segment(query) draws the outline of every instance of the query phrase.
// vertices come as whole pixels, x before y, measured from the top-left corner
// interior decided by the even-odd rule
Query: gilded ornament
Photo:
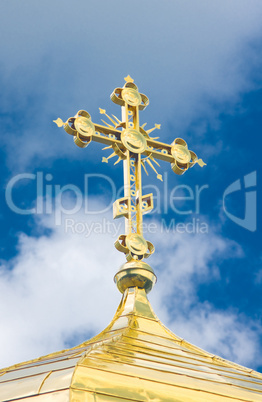
[[[122,92],[122,97],[125,102],[129,105],[132,106],[136,106],[140,105],[142,100],[140,95],[138,91],[136,89],[132,88],[124,88]]]
[[[138,131],[134,129],[127,129],[122,132],[121,137],[122,143],[124,144],[125,148],[132,152],[136,153],[140,153],[144,152],[147,146],[147,143],[145,137]]]
[[[148,248],[147,242],[146,241],[142,236],[137,234],[138,233],[131,233],[127,235],[126,240],[126,245],[130,252],[134,254],[135,255],[143,255],[147,252]]]

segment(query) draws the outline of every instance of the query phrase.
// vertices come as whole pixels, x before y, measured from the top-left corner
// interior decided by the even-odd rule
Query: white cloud
[[[178,313],[174,319],[169,321],[169,327],[178,334],[182,334],[183,338],[204,349],[219,356],[252,368],[253,365],[261,365],[262,361],[258,352],[260,350],[259,341],[259,336],[261,336],[261,326],[246,317],[243,317],[229,307],[228,311],[218,310],[208,303],[200,303],[196,302],[196,304],[187,309],[180,310],[176,309]]]
[[[133,7],[139,10],[134,19],[128,3],[116,0],[114,8],[106,1],[77,2],[79,10],[76,23],[72,22],[71,2],[57,1],[46,1],[40,5],[31,0],[22,6],[11,0],[3,5],[1,26],[4,33],[1,38],[3,88],[2,93],[1,108],[5,115],[15,110],[19,134],[9,129],[6,138],[10,158],[9,162],[12,167],[28,166],[34,157],[43,158],[59,156],[74,157],[71,142],[61,138],[51,120],[59,116],[65,119],[81,108],[87,108],[94,120],[99,120],[98,106],[111,109],[114,114],[121,114],[108,98],[113,88],[123,84],[123,77],[129,74],[133,75],[142,92],[146,92],[152,104],[141,116],[141,122],[162,123],[161,139],[168,139],[170,131],[183,133],[195,119],[205,116],[206,122],[215,121],[221,112],[233,110],[242,93],[253,88],[253,70],[257,70],[261,62],[252,44],[261,38],[262,5],[260,0],[247,1],[243,0],[185,1],[163,1],[159,3],[146,0],[142,3],[134,0]],[[201,122],[193,127],[203,136],[206,127]],[[132,43],[127,43],[126,32],[131,33]],[[129,26],[126,20],[127,14],[133,23]],[[20,10],[23,14],[23,19],[19,18]],[[70,21],[69,28],[64,21]],[[114,21],[120,21],[118,27]]]
[[[75,225],[66,228],[66,220],[59,227],[53,224],[53,216],[41,216],[35,223],[39,233],[43,227],[53,230],[49,235],[29,236],[20,233],[18,255],[9,262],[3,262],[0,271],[0,315],[1,325],[0,342],[2,346],[0,366],[4,366],[64,348],[70,340],[77,343],[97,333],[104,328],[112,318],[121,297],[111,279],[124,261],[124,257],[113,248],[115,237],[111,231],[113,222],[110,214],[86,215],[81,211],[74,215],[64,217],[74,219]],[[161,319],[180,336],[202,347],[235,360],[256,366],[258,362],[254,351],[258,349],[258,326],[246,317],[239,317],[236,310],[219,311],[209,303],[200,303],[197,296],[198,283],[214,281],[219,277],[219,267],[214,266],[217,257],[227,259],[230,253],[235,259],[242,255],[236,244],[217,235],[211,227],[208,235],[194,234],[171,234],[161,232],[159,225],[156,233],[144,236],[153,241],[157,249],[156,254],[149,262],[154,266],[158,277],[158,283],[150,295],[153,307]],[[88,224],[93,231],[88,237],[81,224]],[[96,208],[104,205],[95,200]]]

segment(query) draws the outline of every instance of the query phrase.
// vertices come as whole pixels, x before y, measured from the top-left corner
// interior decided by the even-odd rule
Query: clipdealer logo
[[[104,213],[110,209],[114,200],[121,195],[122,188],[117,191],[115,184],[108,176],[100,174],[86,174],[84,177],[84,194],[77,186],[70,184],[62,186],[51,183],[54,177],[50,174],[44,175],[42,171],[35,174],[29,173],[25,173],[17,175],[10,180],[7,185],[5,195],[7,204],[12,211],[20,215],[43,214],[54,214],[56,225],[62,225],[62,215],[74,215],[84,206],[85,213],[91,215]],[[231,221],[249,231],[255,232],[257,227],[257,192],[255,188],[257,183],[257,173],[254,171],[244,176],[243,180],[244,186],[241,186],[240,178],[228,186],[224,192],[222,199],[223,203],[223,210],[226,215]],[[149,190],[155,192],[154,199],[155,208],[156,212],[167,214],[169,205],[174,213],[178,215],[199,215],[200,211],[200,196],[203,190],[208,189],[208,185],[199,186],[197,184],[194,189],[185,185],[179,185],[173,188],[169,194],[167,190],[167,185],[164,184],[164,190],[161,194],[158,187],[153,185],[144,187]],[[102,209],[91,210],[89,206],[89,187],[91,187],[90,180],[103,180],[111,190],[111,199],[107,206],[103,206]],[[15,202],[14,191],[18,184],[18,188],[24,180],[31,181],[35,186],[35,203],[29,207],[30,203],[26,205],[19,205]],[[245,203],[245,213],[243,218],[229,211],[226,206],[226,201],[230,201],[230,196],[235,193],[239,192],[243,189],[245,190],[243,199],[239,201]],[[72,203],[68,205],[64,205],[63,200],[67,193],[73,195],[73,199]],[[185,209],[184,202],[190,202],[192,209]],[[169,179],[167,173],[164,182],[165,183]],[[163,206],[160,199],[163,199]],[[182,197],[178,191],[182,192]]]
[[[85,226],[85,222],[78,222],[77,215],[80,210],[87,215],[102,215],[112,208],[115,199],[119,199],[124,191],[124,187],[118,188],[110,177],[102,174],[85,174],[82,189],[73,184],[67,184],[62,186],[54,183],[52,174],[40,172],[35,173],[37,174],[27,173],[19,174],[15,176],[7,183],[5,195],[7,206],[15,213],[21,215],[52,215],[56,225],[63,225],[66,218],[66,230],[76,233],[84,232],[88,234],[90,230],[89,226]],[[162,192],[155,184],[143,186],[143,190],[153,193],[154,212],[165,216],[172,210],[176,216],[190,217],[190,215],[199,216],[203,192],[209,188],[208,184],[200,186],[196,184],[193,188],[184,184],[177,185],[170,191],[168,191],[168,175],[165,171]],[[186,231],[191,232],[192,230],[199,231],[200,219],[183,222],[176,222],[172,217],[170,223],[165,226],[166,231],[172,230],[178,232]],[[107,189],[108,198],[106,204],[92,201],[91,197],[94,185],[100,184]],[[92,230],[96,231],[101,229],[93,225]],[[26,185],[30,188],[30,192],[24,191]]]
[[[228,186],[224,192],[223,197],[223,209],[228,218],[235,223],[240,226],[252,232],[255,232],[257,228],[257,192],[254,188],[256,187],[257,181],[257,177],[256,170],[244,176],[244,182],[245,196],[244,200],[245,204],[245,214],[243,219],[227,211],[225,204],[226,198],[232,194],[238,192],[242,190],[241,182],[240,178]]]

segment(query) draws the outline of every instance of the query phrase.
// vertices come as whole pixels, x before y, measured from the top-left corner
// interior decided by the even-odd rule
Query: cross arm
[[[53,121],[60,127],[64,127],[65,131],[69,134],[74,136],[74,140],[77,145],[82,148],[86,147],[91,141],[98,142],[107,145],[111,145],[115,144],[121,147],[121,131],[115,127],[111,126],[106,126],[99,124],[94,123],[91,121],[91,117],[88,112],[80,109],[74,117],[70,117],[65,123],[59,118]]]
[[[80,110],[74,117],[70,117],[65,123],[59,118],[54,121],[59,127],[63,127],[67,133],[74,136],[74,141],[79,147],[84,148],[88,146],[91,141],[99,142],[106,145],[114,150],[113,154],[109,157],[116,155],[123,160],[126,158],[125,154],[127,145],[123,141],[123,132],[128,133],[130,130],[126,127],[128,123],[119,121],[114,115],[114,119],[106,115],[110,120],[111,125],[105,122],[105,125],[97,124],[92,122],[90,114],[84,110]],[[197,163],[202,167],[206,164],[200,159],[198,159],[195,153],[189,150],[186,142],[180,138],[176,138],[172,144],[167,144],[150,137],[149,134],[153,129],[145,131],[143,127],[139,127],[139,133],[140,139],[135,139],[135,142],[143,140],[143,150],[141,147],[140,154],[144,157],[141,162],[145,170],[145,161],[152,167],[152,161],[157,164],[155,160],[159,160],[169,162],[173,171],[177,174],[181,175],[190,167]],[[131,144],[129,149],[132,153],[132,148],[135,143],[132,145],[133,138],[130,138]],[[105,110],[101,109],[99,113],[106,114]],[[107,162],[109,158],[103,158],[103,162]],[[158,175],[158,178],[162,179],[162,175]],[[156,125],[158,129],[161,126]],[[132,137],[134,134],[130,133]]]

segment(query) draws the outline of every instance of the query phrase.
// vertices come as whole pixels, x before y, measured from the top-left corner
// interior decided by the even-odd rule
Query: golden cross
[[[124,197],[115,201],[113,207],[113,218],[125,217],[125,235],[120,235],[114,246],[121,252],[125,253],[128,262],[141,260],[150,256],[154,251],[154,245],[143,238],[143,215],[153,209],[153,194],[142,195],[142,188],[141,165],[147,174],[147,166],[151,167],[156,173],[158,179],[162,180],[162,176],[157,171],[155,165],[159,166],[158,159],[169,162],[173,171],[179,175],[184,174],[187,169],[198,163],[202,168],[205,164],[202,159],[198,159],[195,153],[189,150],[186,142],[180,138],[176,138],[171,145],[157,141],[158,137],[152,138],[149,134],[156,129],[160,129],[160,125],[156,123],[153,129],[145,130],[145,124],[140,127],[139,118],[139,111],[145,109],[149,103],[147,96],[139,92],[131,76],[125,78],[126,83],[123,88],[116,88],[111,95],[111,100],[122,107],[122,120],[115,116],[109,117],[104,109],[100,109],[100,113],[108,118],[109,124],[102,119],[103,125],[93,123],[88,112],[81,110],[73,117],[69,118],[65,123],[59,118],[54,121],[59,127],[63,127],[67,133],[74,136],[74,141],[79,147],[84,148],[92,141],[100,142],[108,146],[102,149],[112,149],[113,153],[107,158],[103,156],[102,161],[107,163],[111,157],[118,156],[116,163],[123,161],[124,169]]]

